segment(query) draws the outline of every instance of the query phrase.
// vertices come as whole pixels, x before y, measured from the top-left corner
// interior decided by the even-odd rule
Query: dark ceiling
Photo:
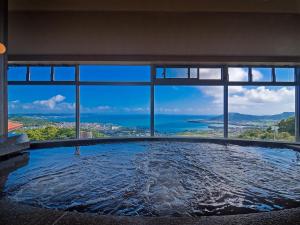
[[[105,0],[107,1],[99,0],[9,0],[9,10],[12,11],[137,11],[170,12],[236,12],[249,13],[253,12],[258,13],[300,13],[300,0]]]

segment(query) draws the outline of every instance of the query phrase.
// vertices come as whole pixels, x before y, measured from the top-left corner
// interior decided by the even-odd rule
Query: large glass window
[[[163,135],[190,136],[215,137],[223,137],[223,87],[219,86],[155,86],[155,134],[160,136]]]
[[[10,135],[25,133],[27,134],[30,140],[40,141],[49,140],[64,139],[75,138],[75,86],[42,86],[22,85],[20,86],[9,86],[9,96],[8,100],[9,114],[9,122],[8,126]]]
[[[295,135],[295,87],[256,86],[231,86],[229,89],[228,104],[229,102],[229,136],[232,137],[246,139],[280,140],[290,141],[294,141]]]
[[[224,109],[228,109],[228,135],[232,138],[263,140],[274,140],[295,141],[295,91],[297,76],[295,67],[285,66],[278,67],[270,66],[254,66],[244,65],[224,67],[216,65],[160,65],[151,67],[147,65],[77,65],[11,65],[8,71],[9,97],[8,101],[9,111],[9,135],[25,133],[33,140],[41,141],[73,138],[77,137],[84,138],[118,137],[125,136],[148,136],[153,133],[158,136],[224,137],[224,121]],[[228,85],[228,99],[224,99],[226,92]],[[151,80],[151,70],[155,73]]]
[[[80,128],[80,138],[87,138],[114,137],[117,136],[150,136],[150,115],[149,111],[150,101],[150,87],[146,86],[109,86],[81,86],[80,91],[81,96],[80,121],[81,121]]]

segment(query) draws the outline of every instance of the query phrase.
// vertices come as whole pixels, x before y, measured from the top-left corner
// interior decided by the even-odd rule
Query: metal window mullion
[[[30,68],[27,64],[26,69],[26,81],[29,82],[30,80]]]
[[[224,134],[224,138],[228,138],[228,67],[226,66],[224,66],[222,70],[222,77],[224,81],[223,92],[223,110]]]
[[[80,76],[79,65],[76,65],[75,68],[75,77],[76,93],[76,110],[75,114],[76,118],[76,126],[75,124],[76,132],[76,139],[79,139],[80,137],[80,91],[79,78]]]
[[[166,67],[163,67],[163,78],[166,79]]]
[[[275,68],[273,65],[272,70],[272,82],[275,83],[276,83],[276,75]]]
[[[52,81],[53,82],[55,78],[54,69],[54,68],[52,65],[50,68],[50,78],[51,76],[50,81]]]
[[[156,75],[156,71],[155,66],[152,65],[151,68],[151,79],[150,96],[150,135],[153,136],[155,135],[154,131],[155,127],[153,126],[155,126],[154,121],[155,123],[154,118],[154,109],[155,111],[154,106],[155,108],[154,103],[154,79]]]
[[[248,69],[248,82],[253,82],[252,69],[250,66]]]
[[[296,67],[298,68],[295,68],[295,78],[296,82],[295,91],[295,140],[296,142],[300,142],[300,67]]]

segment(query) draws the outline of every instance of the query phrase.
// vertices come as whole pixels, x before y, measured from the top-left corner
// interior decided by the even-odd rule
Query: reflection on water
[[[29,153],[25,152],[6,159],[2,159],[0,162],[0,195],[4,186],[7,179],[7,178],[11,172],[28,164],[29,158]]]
[[[75,149],[75,153],[74,154],[78,156],[80,156],[80,146],[76,146]]]
[[[137,143],[109,144],[41,150],[32,151],[28,165],[14,172],[10,175],[5,187],[5,193],[9,199],[31,205],[84,212],[96,212],[100,214],[159,216],[193,216],[219,214],[231,214],[273,210],[300,206],[300,175],[299,153],[288,149],[276,149],[256,147],[244,147],[233,145],[225,146],[216,144],[202,143],[167,142],[139,142]]]

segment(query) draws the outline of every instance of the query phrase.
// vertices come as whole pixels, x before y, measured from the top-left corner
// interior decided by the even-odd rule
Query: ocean
[[[162,133],[175,133],[185,131],[196,131],[207,130],[211,129],[210,126],[219,127],[221,126],[221,124],[205,121],[206,120],[210,118],[215,117],[215,115],[171,115],[159,114],[155,116],[155,130]],[[80,119],[81,123],[95,123],[110,124],[117,125],[130,128],[134,128],[149,129],[150,125],[150,115],[145,115],[135,114],[137,115],[129,114],[117,115],[95,114],[81,114]],[[59,122],[75,122],[75,115],[44,115],[41,117],[50,120],[48,121]],[[204,121],[195,123],[193,122],[188,122],[191,120],[200,120],[204,120]]]

